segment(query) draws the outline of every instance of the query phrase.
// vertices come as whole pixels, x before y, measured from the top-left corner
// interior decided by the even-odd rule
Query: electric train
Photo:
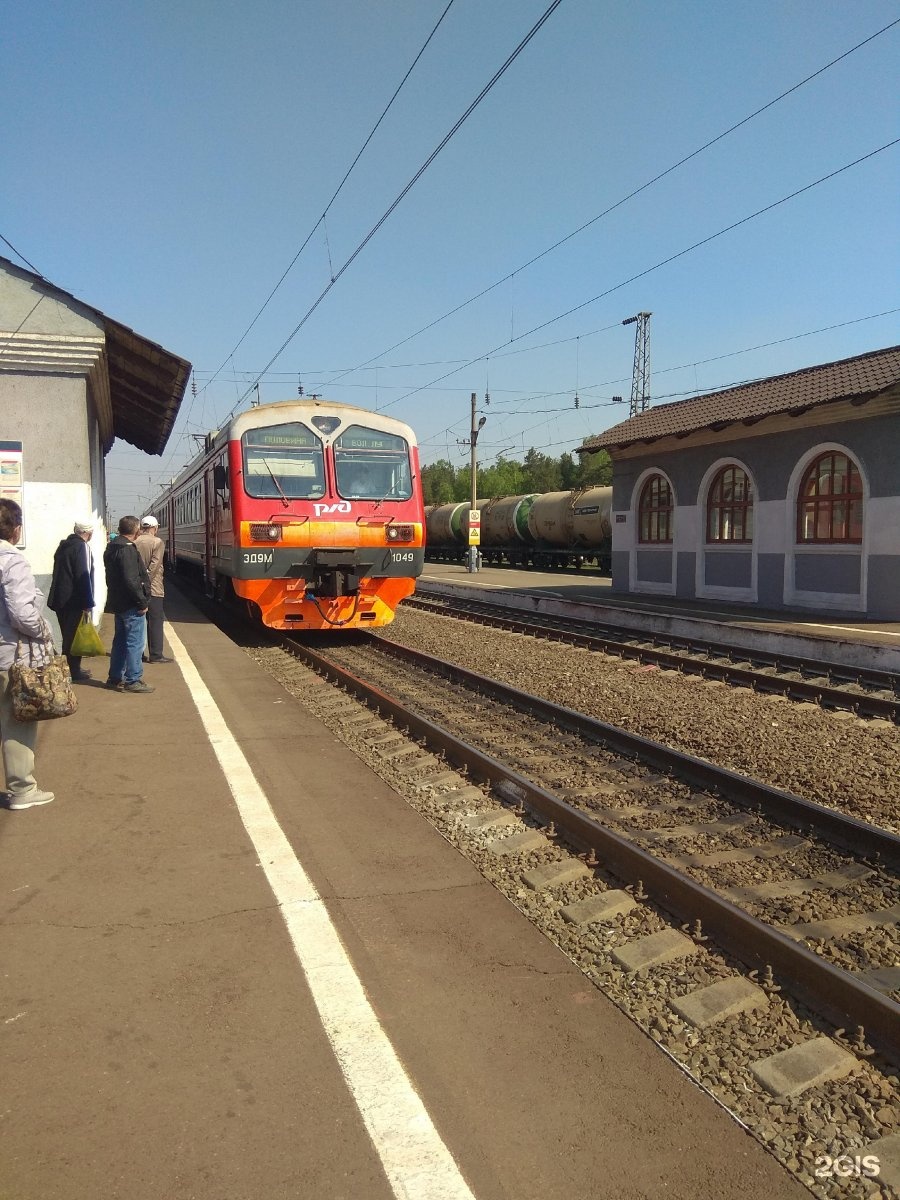
[[[246,602],[254,616],[273,629],[345,630],[386,625],[393,619],[398,604],[412,593],[423,569],[425,529],[417,445],[413,431],[403,422],[348,405],[311,398],[255,406],[207,436],[205,448],[155,501],[151,509],[167,547],[170,565],[200,572],[208,591],[224,601],[233,594]]]

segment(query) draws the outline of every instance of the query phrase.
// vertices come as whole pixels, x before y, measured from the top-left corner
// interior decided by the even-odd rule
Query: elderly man
[[[147,627],[148,661],[152,663],[172,663],[172,659],[165,656],[163,641],[164,609],[164,563],[165,545],[157,534],[158,520],[150,514],[141,519],[141,528],[135,544],[150,578],[150,594],[146,619]]]
[[[70,655],[72,642],[79,625],[84,617],[90,617],[94,604],[94,566],[90,543],[93,531],[93,523],[89,521],[76,521],[71,534],[60,543],[55,553],[52,578],[47,604],[57,615],[62,636],[62,651],[66,655],[73,681],[82,682],[91,679],[91,673],[81,667],[81,657]]]

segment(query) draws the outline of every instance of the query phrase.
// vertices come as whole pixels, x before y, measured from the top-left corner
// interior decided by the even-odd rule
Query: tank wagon
[[[481,553],[483,561],[491,564],[552,570],[591,565],[608,573],[611,563],[611,487],[594,487],[567,491],[480,499],[476,502],[481,513]],[[459,502],[426,508],[426,558],[431,561],[464,562],[468,545],[470,503]]]

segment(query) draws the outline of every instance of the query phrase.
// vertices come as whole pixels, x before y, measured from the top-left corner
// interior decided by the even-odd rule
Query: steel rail
[[[520,801],[543,824],[553,823],[559,836],[577,850],[592,852],[621,879],[648,885],[653,901],[685,924],[700,920],[704,929],[728,953],[754,970],[771,967],[790,981],[790,991],[811,1010],[838,1028],[863,1026],[868,1040],[894,1062],[900,1062],[900,1005],[819,956],[800,943],[754,917],[589,816],[433,722],[406,708],[402,703],[308,647],[285,638],[283,645],[334,682],[349,690],[455,764],[493,785],[504,799]],[[429,665],[438,664],[469,681],[487,682],[440,660],[428,659]],[[409,661],[429,657],[413,653]],[[394,644],[378,641],[381,648]],[[705,767],[701,760],[690,760]]]
[[[742,807],[765,812],[779,822],[803,831],[813,828],[827,839],[857,855],[900,867],[900,836],[695,756],[672,748],[500,682],[483,677],[462,667],[384,639],[378,639],[379,649],[429,670],[437,670],[505,703],[538,715],[550,722],[573,733],[600,741],[622,754],[639,760],[661,772],[674,774],[692,785],[718,794]]]
[[[680,646],[684,652],[661,645],[643,646],[622,638],[619,634],[634,637],[634,631],[622,627],[609,636],[588,630],[598,628],[578,619],[564,626],[560,618],[513,617],[487,602],[471,600],[437,603],[431,597],[416,596],[407,598],[403,605],[426,611],[484,623],[509,631],[547,637],[557,636],[566,643],[602,651],[619,657],[666,666],[676,670],[733,683],[744,684],[756,690],[851,710],[859,714],[900,722],[900,698],[897,694],[897,676],[864,668],[854,669],[831,663],[816,663],[791,656],[752,651],[724,644],[666,634],[663,639],[648,633],[648,640],[663,641],[670,647]],[[754,666],[744,667],[732,662],[703,661],[690,655],[708,653],[768,666],[775,670],[818,671],[819,675],[811,679],[790,679],[768,673]],[[894,693],[890,697],[851,692],[830,682],[835,676],[860,686],[867,685]]]

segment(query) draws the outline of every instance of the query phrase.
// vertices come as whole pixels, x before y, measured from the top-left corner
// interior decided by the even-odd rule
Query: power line
[[[899,144],[900,137],[875,149],[845,165],[740,219],[620,282],[591,298],[559,314],[519,335],[513,340],[517,341],[530,336],[608,296],[626,286],[677,260],[824,183],[852,168]],[[510,343],[503,343],[471,359],[462,366],[381,406],[381,411],[437,384],[497,353]]]
[[[730,351],[720,355],[655,369],[655,376],[712,363],[833,331],[900,312],[899,307],[821,327],[767,342]],[[571,415],[574,410],[569,405],[560,408],[540,410],[528,409],[523,412],[523,406],[536,400],[571,394],[571,389],[550,392],[546,391],[522,398],[521,389],[505,389],[494,386],[491,390],[492,398],[501,396],[506,392],[515,393],[516,400],[495,399],[493,405],[502,415]],[[732,383],[717,383],[701,389],[694,388],[684,392],[665,393],[655,399],[667,399],[679,396],[712,393],[738,384]],[[580,388],[582,396],[598,388],[629,382],[627,377],[618,377],[584,385]],[[455,425],[450,425],[443,430],[420,441],[419,446],[434,445],[445,435],[454,431]],[[605,399],[594,403],[582,403],[579,411],[584,412],[619,404]],[[129,468],[107,466],[107,471],[144,475],[147,467]],[[550,342],[536,347],[522,348],[523,353],[560,344],[562,342]],[[618,321],[595,333],[620,328],[622,322]],[[468,395],[471,388],[440,389],[442,390],[464,392]],[[167,465],[158,469],[158,474],[171,475]],[[515,405],[516,411],[502,412],[507,405]],[[398,367],[428,365],[424,364],[393,364]],[[345,385],[344,387],[374,387],[374,385]],[[509,436],[524,436],[533,426],[519,434]],[[283,373],[294,377],[296,371]],[[576,340],[572,338],[561,341]]]
[[[202,391],[212,383],[246,338],[279,289],[318,229],[323,224],[328,213],[381,124],[445,18],[455,0],[449,0],[427,38],[384,109],[348,168],[317,221],[254,317],[231,351],[201,390]]]
[[[37,275],[41,278],[43,278],[42,273],[19,251],[12,244],[6,237],[0,234],[0,238],[13,252],[20,259]]]
[[[655,370],[656,375],[687,368],[699,366],[756,350],[767,348],[821,333],[831,331],[896,313],[900,307],[876,313],[733,351],[706,359],[693,361]],[[584,333],[494,355],[495,358],[511,357],[570,343],[590,336],[620,328],[622,322],[617,320],[612,324]],[[381,364],[378,369],[385,370],[410,369],[431,366],[464,364],[470,361],[462,358],[388,364]],[[587,392],[596,387],[627,382],[626,376],[614,379],[581,386]],[[297,370],[281,372],[269,372],[258,378],[296,377]],[[309,374],[314,377],[332,373],[342,368],[309,368]],[[520,396],[521,389],[495,387],[491,389],[493,395],[511,391]],[[344,388],[374,389],[375,384],[344,384]],[[249,378],[258,375],[254,368],[236,372]],[[381,388],[400,388],[407,385],[392,385],[381,383]],[[448,391],[464,390],[468,396],[471,390],[467,388],[440,389]],[[205,372],[195,370],[193,374],[203,376]]]
[[[461,311],[539,261],[617,209],[774,106],[852,54],[900,23],[898,18],[847,50],[771,100],[650,179],[580,226],[503,277],[424,326],[358,366],[346,370],[329,384],[337,383],[345,374],[366,368],[384,355],[390,353]],[[518,339],[510,337],[510,342]]]
[[[900,312],[900,307],[807,331],[784,338],[728,352],[724,354],[660,369],[655,372],[656,376],[689,367],[704,365],[758,350],[787,343]],[[528,409],[522,412],[522,406],[537,400],[570,394],[570,389],[556,392],[543,392],[527,397],[520,397],[515,401],[517,412],[503,413],[503,406],[508,403],[502,400],[495,404],[500,416],[531,415],[572,415],[574,411],[570,405],[563,408],[542,410]],[[657,399],[666,399],[683,395],[707,394],[739,385],[733,382],[716,384],[701,389],[695,388],[681,393],[673,392]],[[582,395],[596,388],[628,382],[628,377],[620,377],[590,384],[581,389]],[[422,441],[419,445],[431,445],[454,430],[456,426],[452,425]],[[611,399],[592,404],[582,404],[579,413],[620,403]],[[533,429],[545,424],[541,422],[513,436],[524,436]]]
[[[518,57],[559,5],[562,0],[553,0],[547,9],[450,130],[427,158],[407,184],[337,272],[263,369],[261,374],[240,398],[238,403],[244,400],[258,380],[280,356],[338,281],[388,219],[409,192],[507,70]]]
[[[360,370],[395,370],[449,365],[466,364],[468,360],[461,358],[385,364],[349,368],[333,367],[312,367],[306,368],[307,373],[313,377],[340,372],[347,374]],[[519,348],[498,353],[494,357],[500,359],[565,344],[620,328],[621,322],[617,321],[607,326],[533,346]],[[235,374],[259,380],[285,378],[296,378],[299,372],[295,369],[288,371],[268,371],[258,372],[254,369],[244,369]],[[345,387],[370,387],[375,385],[344,384]],[[203,377],[207,372],[195,369],[193,375]],[[327,388],[337,381],[333,379],[324,384]],[[400,386],[382,384],[383,387]],[[466,388],[466,394],[470,394],[470,389]]]

